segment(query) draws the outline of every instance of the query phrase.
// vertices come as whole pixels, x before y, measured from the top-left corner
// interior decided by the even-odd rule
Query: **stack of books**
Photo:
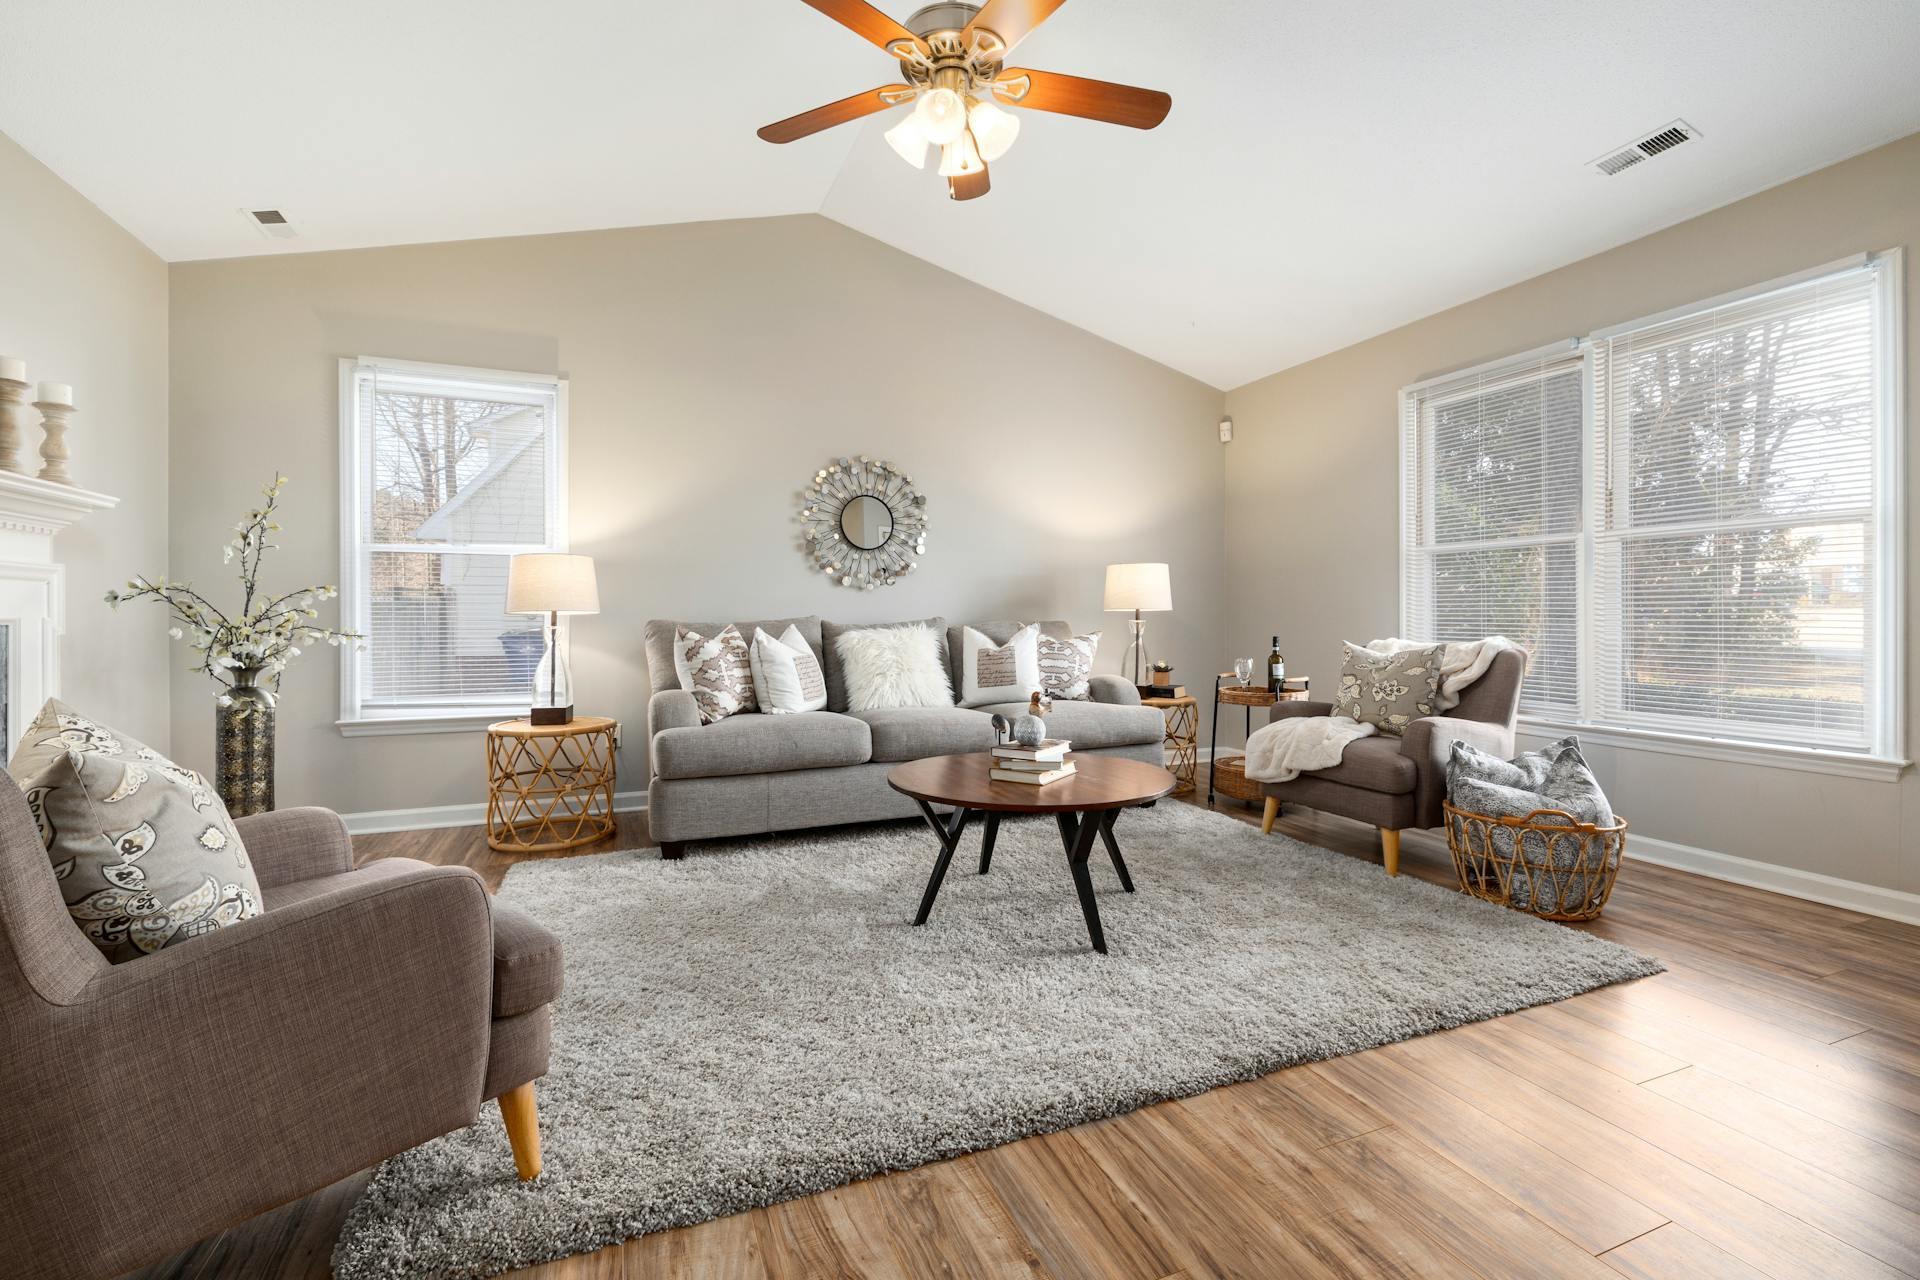
[[[1071,743],[1064,739],[1048,739],[1033,747],[1010,744],[993,747],[991,753],[993,758],[990,779],[1032,785],[1046,784],[1073,775],[1076,766],[1066,758]]]

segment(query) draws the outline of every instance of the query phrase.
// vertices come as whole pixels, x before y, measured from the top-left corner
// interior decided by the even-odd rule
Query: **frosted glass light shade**
[[[1169,569],[1166,563],[1122,563],[1107,566],[1103,607],[1105,611],[1166,611],[1172,608]]]
[[[885,132],[883,136],[890,147],[908,163],[917,169],[924,168],[928,140],[917,114],[910,112],[894,126]]]
[[[938,171],[940,176],[949,178],[969,176],[979,172],[984,166],[971,134],[963,131],[955,141],[943,147],[941,164]]]
[[[519,614],[576,613],[588,614],[600,612],[593,558],[582,555],[551,553],[529,553],[514,556],[510,563],[506,612]]]
[[[936,145],[945,146],[955,141],[966,127],[966,106],[960,95],[951,89],[933,88],[921,93],[915,105],[914,112],[928,141]]]
[[[1020,122],[1016,116],[987,101],[974,101],[968,110],[968,127],[976,142],[980,158],[988,164],[997,161],[1010,149],[1019,132]]]

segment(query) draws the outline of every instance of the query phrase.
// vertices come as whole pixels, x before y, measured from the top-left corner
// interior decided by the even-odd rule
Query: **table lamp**
[[[506,611],[515,614],[545,614],[545,649],[534,672],[529,720],[533,725],[562,725],[573,719],[572,678],[560,643],[559,618],[561,614],[591,614],[599,611],[596,577],[591,556],[554,553],[515,554],[510,563]]]
[[[1149,660],[1144,637],[1143,611],[1166,611],[1171,609],[1170,579],[1168,565],[1164,563],[1124,563],[1107,565],[1103,610],[1110,612],[1132,611],[1131,639],[1122,661],[1121,672],[1129,675],[1136,685],[1145,684]]]

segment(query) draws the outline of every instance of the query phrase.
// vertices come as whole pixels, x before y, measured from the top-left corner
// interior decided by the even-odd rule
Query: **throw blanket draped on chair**
[[[1377,733],[1376,726],[1338,715],[1326,716],[1299,716],[1277,719],[1250,734],[1246,745],[1245,776],[1252,781],[1279,783],[1293,780],[1303,772],[1338,766],[1348,743]],[[1477,641],[1446,643],[1442,660],[1438,707],[1443,713],[1459,705],[1461,691],[1486,672],[1499,652],[1520,647],[1501,635]],[[1370,642],[1367,648],[1383,654],[1430,646],[1421,642],[1390,638]]]

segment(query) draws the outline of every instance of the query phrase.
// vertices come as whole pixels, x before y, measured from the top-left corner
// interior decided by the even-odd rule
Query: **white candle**
[[[70,384],[43,381],[38,384],[36,402],[69,406],[73,406],[73,390]]]
[[[26,382],[27,368],[25,361],[19,358],[13,357],[0,356],[0,379],[4,379],[19,382]]]

